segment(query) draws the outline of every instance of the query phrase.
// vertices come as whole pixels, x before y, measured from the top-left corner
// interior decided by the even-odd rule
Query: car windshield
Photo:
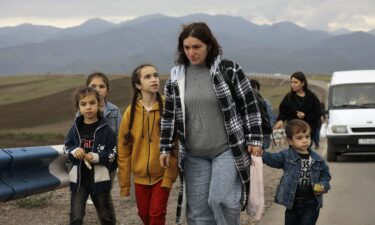
[[[358,84],[345,84],[334,86],[332,88],[332,93],[331,106],[334,108],[371,108],[375,107],[375,83],[362,83]]]

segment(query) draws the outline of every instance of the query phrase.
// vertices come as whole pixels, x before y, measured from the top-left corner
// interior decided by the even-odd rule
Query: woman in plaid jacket
[[[162,166],[169,167],[169,156],[176,147],[178,138],[178,157],[180,173],[180,191],[178,200],[177,217],[176,222],[180,224],[184,221],[185,209],[188,225],[201,224],[223,224],[238,225],[240,220],[240,212],[246,201],[249,187],[250,152],[260,155],[262,143],[261,120],[257,104],[249,81],[239,66],[232,61],[221,59],[221,48],[206,23],[192,23],[184,26],[179,38],[177,49],[178,54],[177,65],[171,71],[171,76],[167,81],[165,87],[165,107],[161,123],[161,139],[160,143],[161,153],[160,159]],[[224,72],[230,80],[228,85],[223,76]],[[236,96],[232,96],[231,90],[232,89]]]

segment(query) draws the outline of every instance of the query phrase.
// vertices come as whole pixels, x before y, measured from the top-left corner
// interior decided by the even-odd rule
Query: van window
[[[331,102],[330,106],[333,108],[371,108],[375,107],[375,83],[359,83],[355,84],[345,84],[333,86],[331,88]]]

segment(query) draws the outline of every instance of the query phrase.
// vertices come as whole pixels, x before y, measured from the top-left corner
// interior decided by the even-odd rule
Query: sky
[[[170,16],[174,16],[178,17],[198,13],[204,13],[212,15],[222,14],[242,17],[247,20],[257,24],[272,24],[285,21],[289,21],[297,24],[307,29],[314,30],[334,31],[340,28],[345,28],[354,31],[368,31],[375,28],[375,0],[261,0],[147,0],[0,0],[0,27],[11,26],[15,26],[24,23],[29,23],[41,25],[50,25],[58,27],[67,27],[76,26],[91,18],[100,18],[117,23],[141,16],[159,13]]]

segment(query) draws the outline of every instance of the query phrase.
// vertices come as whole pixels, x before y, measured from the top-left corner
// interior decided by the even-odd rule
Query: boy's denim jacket
[[[275,202],[285,206],[289,209],[293,208],[292,207],[299,180],[301,171],[301,158],[295,150],[290,148],[291,149],[286,149],[276,153],[271,153],[263,150],[263,162],[267,165],[271,167],[276,168],[283,169],[284,173],[278,186],[277,191],[275,197]],[[310,163],[311,181],[312,185],[316,183],[319,183],[324,186],[324,193],[327,193],[330,188],[329,182],[331,178],[328,166],[323,157],[318,154],[310,149],[309,148],[310,158]],[[323,206],[323,200],[322,195],[315,195],[318,201],[318,209]]]

